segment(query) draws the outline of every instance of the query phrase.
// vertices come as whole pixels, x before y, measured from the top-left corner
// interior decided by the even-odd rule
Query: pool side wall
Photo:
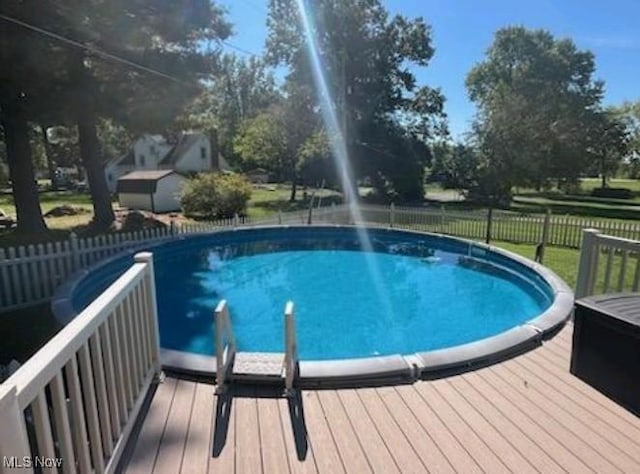
[[[540,278],[549,287],[553,297],[552,304],[541,314],[523,324],[496,335],[466,344],[444,349],[403,355],[397,354],[392,355],[338,360],[300,361],[298,385],[309,387],[362,385],[398,381],[407,381],[464,370],[498,361],[541,344],[544,339],[555,332],[569,319],[573,310],[574,296],[572,291],[564,281],[548,268],[514,253],[492,246],[465,239],[429,233],[372,226],[369,230],[397,235],[403,234],[415,237],[430,237],[443,244],[450,243],[457,248],[467,246],[469,255],[480,253],[518,263]],[[97,275],[99,270],[110,266],[114,268],[125,267],[129,258],[133,264],[133,255],[142,249],[152,251],[157,247],[170,245],[180,241],[193,241],[215,236],[241,235],[248,232],[265,231],[280,229],[303,229],[317,231],[355,230],[356,226],[332,225],[314,225],[310,226],[261,226],[219,231],[191,236],[179,236],[174,239],[154,243],[124,252],[79,272],[57,290],[52,301],[53,314],[64,325],[79,313],[74,306],[74,297],[78,291],[85,291],[88,279]],[[209,378],[215,377],[216,357],[162,348],[161,353],[163,366],[167,371],[185,373],[193,376]],[[103,286],[106,279],[99,280]]]

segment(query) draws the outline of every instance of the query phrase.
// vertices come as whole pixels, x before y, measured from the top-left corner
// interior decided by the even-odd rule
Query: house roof
[[[183,156],[198,140],[202,136],[199,134],[186,134],[181,136],[178,142],[160,162],[159,166],[175,165]]]
[[[132,147],[124,154],[109,160],[108,164],[119,165],[135,165],[135,157]]]
[[[117,182],[117,193],[147,194],[154,193],[157,188],[157,182],[162,179],[170,175],[178,173],[173,170],[147,170],[143,171],[134,171],[119,178]]]

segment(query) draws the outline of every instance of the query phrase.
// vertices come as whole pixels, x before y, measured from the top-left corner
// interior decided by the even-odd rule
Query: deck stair
[[[298,373],[298,367],[297,344],[295,335],[293,303],[288,301],[285,308],[285,323],[284,352],[253,352],[237,351],[226,301],[222,300],[218,305],[214,313],[216,356],[216,372],[217,392],[220,393],[226,390],[228,382],[234,381],[245,381],[263,383],[284,384],[286,394],[292,394],[294,381]]]
[[[281,383],[285,377],[285,353],[249,352],[237,352],[235,358],[231,372],[231,378],[239,380],[244,379],[254,381]]]

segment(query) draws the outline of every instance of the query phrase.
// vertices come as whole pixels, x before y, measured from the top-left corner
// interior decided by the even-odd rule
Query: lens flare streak
[[[367,260],[368,269],[385,310],[385,314],[391,319],[395,316],[382,274],[373,256],[373,246],[369,235],[366,229],[358,224],[363,222],[362,213],[358,203],[358,194],[354,185],[353,174],[350,164],[344,131],[339,125],[336,102],[330,93],[324,71],[325,71],[315,33],[317,31],[312,17],[309,13],[304,0],[297,0],[298,10],[304,31],[308,55],[312,66],[312,75],[319,97],[320,107],[323,119],[329,135],[332,151],[332,158],[338,171],[344,195],[349,207],[350,220],[358,225],[357,232],[362,250],[372,255]]]

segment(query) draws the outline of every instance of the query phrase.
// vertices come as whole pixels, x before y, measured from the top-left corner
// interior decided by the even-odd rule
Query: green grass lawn
[[[617,178],[613,178],[608,181],[608,186],[614,188],[627,188],[636,193],[640,193],[640,180],[632,179]],[[589,193],[595,188],[601,187],[601,180],[598,178],[582,178],[581,181],[581,189],[585,192]]]
[[[279,210],[282,212],[290,212],[309,208],[311,195],[314,195],[314,208],[319,204],[324,206],[342,202],[341,194],[335,191],[326,189],[322,189],[306,188],[307,198],[304,197],[304,187],[298,187],[295,201],[289,201],[291,190],[290,185],[274,185],[254,187],[251,198],[248,204],[247,215],[252,218],[260,218],[275,214]]]
[[[575,288],[579,258],[579,250],[554,247],[547,247],[545,250],[544,260],[543,264],[548,267],[560,276],[571,288]],[[518,244],[507,242],[492,242],[493,245],[518,254],[532,260],[535,256],[535,245],[522,244]]]

